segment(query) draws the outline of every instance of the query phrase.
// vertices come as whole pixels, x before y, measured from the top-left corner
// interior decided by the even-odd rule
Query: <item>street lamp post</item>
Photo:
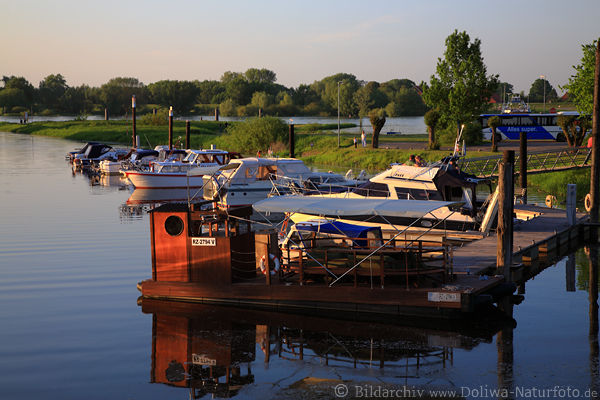
[[[340,85],[342,82],[343,81],[339,81],[337,82],[338,86],[337,101],[338,121],[338,148],[340,148]]]

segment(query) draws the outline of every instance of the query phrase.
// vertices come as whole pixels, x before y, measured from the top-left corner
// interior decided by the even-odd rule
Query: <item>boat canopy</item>
[[[351,238],[366,238],[369,231],[379,233],[379,237],[381,237],[381,228],[379,227],[358,225],[356,224],[351,224],[339,221],[321,220],[311,220],[309,221],[296,223],[294,226],[299,231],[307,231],[328,234],[341,234]]]
[[[420,218],[429,213],[440,208],[464,204],[459,202],[424,200],[407,200],[372,198],[363,199],[351,198],[337,198],[314,196],[276,196],[258,202],[253,205],[254,210],[261,213],[272,212],[295,212],[304,214],[336,216],[359,216],[372,215],[400,217]]]

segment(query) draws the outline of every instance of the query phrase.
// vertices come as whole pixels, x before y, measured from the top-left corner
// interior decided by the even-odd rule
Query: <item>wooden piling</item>
[[[136,149],[136,96],[132,94],[132,147]]]
[[[600,161],[598,158],[600,155],[600,142],[599,138],[600,132],[600,83],[600,41],[598,39],[596,49],[595,74],[593,96],[592,145],[590,191],[591,202],[590,219],[592,223],[599,223],[600,191]],[[597,230],[594,230],[592,240],[597,240]]]
[[[526,132],[520,132],[520,154],[519,152],[520,169],[519,173],[520,179],[520,185],[522,192],[522,198],[523,204],[527,204],[527,136]]]
[[[295,141],[294,124],[290,124],[289,127],[289,149],[290,157],[293,158],[295,157]]]
[[[109,115],[108,108],[105,108],[104,113],[104,120],[107,121],[109,120]]]
[[[173,146],[173,107],[171,106],[169,110],[169,125],[168,129],[169,143],[169,150],[172,150]]]
[[[512,281],[511,276],[512,255],[513,243],[513,232],[514,184],[513,180],[514,160],[514,150],[503,151],[503,161],[499,166],[499,176],[498,180],[499,196],[498,210],[497,245],[497,258],[496,265],[499,270],[501,269],[507,282]]]
[[[190,149],[191,148],[190,141],[190,121],[188,120],[186,120],[186,149]]]

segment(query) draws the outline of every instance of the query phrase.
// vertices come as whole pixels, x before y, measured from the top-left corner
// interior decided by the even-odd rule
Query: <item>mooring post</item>
[[[215,121],[219,121],[219,111],[218,107],[216,108],[215,109],[215,114],[214,112],[215,117]]]
[[[527,136],[526,132],[520,132],[520,154],[519,152],[520,169],[519,173],[520,179],[520,185],[522,192],[522,198],[523,204],[527,204]]]
[[[136,148],[136,96],[132,94],[132,147]]]
[[[169,141],[169,150],[172,150],[173,144],[173,107],[171,106],[169,110],[169,123],[168,127]]]
[[[188,120],[186,120],[186,149],[190,149],[190,121]]]
[[[109,117],[108,108],[105,108],[104,113],[104,120],[107,121],[109,120]]]
[[[502,270],[506,282],[512,282],[511,270],[513,249],[513,219],[514,197],[514,184],[513,180],[514,160],[514,150],[508,150],[503,152],[503,161],[499,166],[498,186],[499,192],[498,220],[497,233],[498,237],[497,242],[497,269]]]
[[[294,128],[294,124],[290,124],[289,127],[289,147],[290,157],[293,158],[295,157],[295,139]]]
[[[576,184],[567,184],[566,212],[568,224],[571,226],[575,225],[576,221]]]
[[[595,75],[593,94],[592,145],[590,188],[591,205],[590,214],[590,222],[595,223],[599,223],[600,189],[600,161],[598,158],[600,155],[600,142],[599,138],[600,132],[600,82],[600,39],[598,39],[596,48]],[[598,229],[596,226],[592,231],[591,239],[596,242],[598,238]]]

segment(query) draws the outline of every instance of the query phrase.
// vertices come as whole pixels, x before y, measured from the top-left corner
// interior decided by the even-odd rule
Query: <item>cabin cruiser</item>
[[[105,144],[93,142],[89,142],[79,151],[69,153],[69,157],[76,168],[80,168],[85,169],[104,160],[119,160],[126,156],[129,150],[124,149],[117,149]]]
[[[202,174],[187,174],[193,170],[208,167],[218,166],[227,164],[231,159],[239,156],[239,154],[217,149],[208,149],[204,150],[185,150],[186,156],[181,160],[176,160],[168,159],[164,161],[159,161],[151,162],[147,171],[133,170],[128,170],[122,171],[136,188],[174,188],[201,187],[203,184]]]
[[[291,158],[244,158],[231,161],[226,169],[221,170],[219,176],[204,176],[203,198],[207,200],[216,200],[221,207],[247,206],[265,198],[271,193],[279,195],[291,192],[300,193],[307,191],[314,193],[324,191],[332,193],[342,190],[347,190],[348,186],[356,185],[356,181],[346,179],[341,175],[330,172],[325,173],[311,171],[302,160]]]
[[[114,160],[104,160],[99,163],[99,172],[104,175],[121,175],[124,170],[148,170],[151,162],[159,159],[159,150],[139,149],[132,149],[127,156],[125,156],[123,160],[112,161]]]
[[[371,225],[384,225],[384,229],[395,230],[410,226],[414,228],[429,228],[457,231],[478,230],[483,220],[489,203],[493,199],[491,183],[488,179],[482,179],[462,172],[454,166],[455,159],[449,157],[441,162],[425,167],[394,164],[387,170],[375,176],[363,184],[344,193],[330,194],[319,196],[340,199],[386,199],[440,201],[452,202],[452,205],[438,208],[416,222],[414,218],[407,216],[396,216],[385,218],[376,215],[366,216],[354,215],[343,218],[356,223]],[[317,214],[296,212],[291,215],[291,221],[298,222],[314,219]],[[338,206],[343,207],[341,201]]]

